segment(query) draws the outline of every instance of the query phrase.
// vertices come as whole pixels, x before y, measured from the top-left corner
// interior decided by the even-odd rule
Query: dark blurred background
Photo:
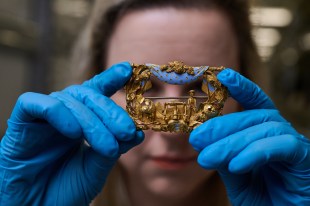
[[[68,85],[70,77],[70,62],[71,48],[90,11],[93,0],[56,0],[52,1],[46,0],[1,0],[0,5],[0,124],[0,136],[4,134],[6,127],[6,122],[19,95],[24,92],[29,91],[48,93],[55,90],[59,90]],[[272,89],[270,94],[283,115],[300,131],[310,137],[310,1],[304,0],[256,0],[253,5],[251,18],[255,26],[253,33],[257,43],[261,57],[272,78]]]

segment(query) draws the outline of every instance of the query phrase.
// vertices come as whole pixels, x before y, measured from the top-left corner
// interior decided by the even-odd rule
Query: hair
[[[189,8],[198,9],[218,9],[224,12],[228,17],[235,31],[238,43],[240,63],[240,68],[241,73],[260,85],[266,86],[266,80],[267,76],[264,70],[261,66],[260,59],[257,52],[255,44],[252,37],[252,26],[249,17],[249,0],[96,0],[91,14],[84,30],[81,34],[75,47],[72,60],[72,69],[75,81],[80,81],[89,78],[94,75],[101,72],[107,67],[106,63],[107,51],[111,37],[118,22],[121,18],[129,12],[155,8],[163,8],[170,7],[178,9],[185,9]],[[104,202],[108,205],[127,205],[128,197],[126,198],[124,183],[122,179],[122,172],[121,165],[117,165],[110,175],[105,185],[104,194]],[[115,193],[123,193],[123,197],[116,196]]]

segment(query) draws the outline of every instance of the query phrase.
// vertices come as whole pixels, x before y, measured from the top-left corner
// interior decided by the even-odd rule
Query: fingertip
[[[141,130],[137,130],[135,133],[135,139],[130,141],[134,142],[133,143],[131,147],[132,147],[136,146],[140,144],[144,141],[145,137],[144,132]]]
[[[114,135],[117,140],[124,141],[130,141],[135,138],[136,138],[136,126],[132,119],[130,117],[122,108],[117,107],[115,108],[114,109],[114,113],[110,116],[110,120],[114,120],[113,121],[109,123],[106,120],[106,125]]]
[[[104,82],[101,86],[100,90],[101,90],[103,94],[109,97],[111,96],[118,90],[125,86],[126,83],[130,78],[132,74],[132,70],[131,65],[127,62],[123,62],[121,63],[115,64],[110,68],[108,69],[103,73],[105,81],[102,82]]]
[[[115,138],[106,128],[102,127],[101,126],[102,131],[99,133],[93,132],[91,131],[84,134],[85,136],[85,138],[88,143],[93,149],[93,150],[97,152],[101,155],[105,157],[111,158],[115,158],[119,156],[119,151],[120,147],[118,142]]]
[[[247,170],[246,170],[241,166],[243,165],[239,163],[241,162],[237,162],[237,161],[233,159],[233,161],[232,159],[228,166],[228,169],[231,173],[236,174],[243,174],[247,172]]]
[[[196,142],[196,137],[195,139],[196,134],[195,136],[196,133],[194,129],[190,134],[189,137],[189,143],[193,146],[194,146]]]
[[[104,95],[109,96],[113,95],[116,91],[123,87],[124,87],[125,83],[129,80],[132,74],[132,70],[131,66],[129,62],[124,62],[116,64],[115,64],[108,69],[101,73],[95,76],[91,79],[84,82],[83,85],[89,87],[98,91]]]
[[[196,146],[192,145],[193,149],[197,152],[200,152],[201,150],[202,149]]]
[[[207,167],[204,161],[204,158],[201,153],[200,153],[197,158],[197,163],[203,168],[207,168]]]
[[[138,144],[140,144],[142,141],[143,143],[143,141],[145,137],[145,135],[143,131],[141,130],[137,130],[136,132],[136,136]]]
[[[119,155],[119,146],[117,142],[116,141],[110,142],[109,143],[107,139],[105,139],[106,142],[102,143],[103,144],[98,144],[98,142],[95,146],[95,144],[91,144],[91,145],[95,151],[96,151],[102,155],[106,157],[115,158]]]
[[[111,68],[106,71],[112,71],[112,70],[118,74],[124,75],[123,76],[124,78],[128,78],[131,77],[132,73],[132,68],[130,63],[128,62],[121,62],[116,64],[115,64],[110,67]]]
[[[230,68],[227,68],[225,69],[219,73],[218,72],[217,79],[225,86],[226,86],[233,97],[234,97],[235,93],[240,90],[244,90],[244,83],[249,83],[248,82],[248,79],[245,77],[241,75],[241,74]],[[241,84],[242,79],[246,81],[243,81],[243,84]],[[250,86],[247,84],[246,84],[246,86]]]
[[[116,139],[122,141],[129,141],[135,138],[136,137],[136,133],[135,132],[136,128],[131,126],[131,125],[129,126],[123,126],[119,131],[115,132],[114,133]]]
[[[225,69],[218,73],[217,76],[218,80],[222,83],[224,84],[225,83],[231,83],[231,82],[234,78],[234,77],[237,73],[237,72],[230,68],[225,68]]]
[[[119,156],[119,147],[117,146],[118,147],[114,147],[107,151],[106,155],[110,157],[115,158]]]
[[[209,164],[207,164],[203,157],[202,158],[200,154],[197,159],[197,162],[200,166],[201,167],[205,169],[212,169]]]
[[[220,72],[217,76],[218,80],[225,86],[227,87],[231,96],[232,97],[237,101],[246,109],[275,109],[275,106],[271,100],[263,91],[259,86],[247,78],[232,69],[227,68]]]
[[[189,142],[192,146],[195,151],[200,152],[201,150],[202,149],[198,146],[201,145],[199,139],[195,137],[197,136],[195,134],[191,134],[189,138]]]
[[[136,146],[140,144],[144,139],[144,135],[143,131],[139,130],[135,132],[135,139],[133,139],[129,141],[124,142],[120,142],[120,146],[119,153],[122,154],[126,153],[127,151]]]
[[[202,134],[201,133],[201,125],[199,126],[193,130],[191,132],[189,138],[189,143],[193,146],[196,151],[198,150],[199,146],[200,145],[201,145],[199,138]]]
[[[207,156],[208,152],[206,152],[202,151],[198,156],[197,161],[200,166],[205,169],[214,169],[214,165],[213,162],[210,157]]]
[[[199,152],[205,147],[210,144],[211,137],[210,132],[210,128],[213,128],[211,127],[210,126],[210,121],[211,121],[215,118],[213,118],[195,128],[190,134],[189,139],[189,143],[191,144],[195,151]]]

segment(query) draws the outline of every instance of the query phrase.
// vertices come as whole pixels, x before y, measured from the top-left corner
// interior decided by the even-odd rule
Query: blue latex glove
[[[132,71],[128,62],[116,65],[90,80],[85,82],[81,85],[70,86],[62,91],[46,95],[34,93],[26,93],[19,98],[8,122],[8,128],[1,142],[0,155],[0,205],[59,205],[88,205],[93,198],[100,192],[111,169],[120,155],[141,142],[144,137],[143,131],[137,131],[133,121],[123,109],[115,104],[109,97],[116,91],[124,86],[125,82],[130,78]],[[85,144],[85,139],[89,145]]]
[[[217,169],[226,187],[228,195],[232,204],[248,206],[256,205],[260,206],[273,205],[310,205],[310,149],[309,140],[295,130],[279,113],[270,99],[259,87],[249,80],[230,69],[226,69],[218,74],[219,81],[227,87],[232,97],[242,105],[245,111],[229,114],[212,119],[206,122],[197,128],[191,133],[189,141],[196,150],[199,151],[198,162],[204,169]]]

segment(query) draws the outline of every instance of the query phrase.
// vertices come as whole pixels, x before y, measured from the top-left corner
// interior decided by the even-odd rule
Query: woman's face
[[[208,65],[213,66],[222,66],[234,68],[239,68],[239,55],[236,37],[226,16],[218,10],[212,9],[208,10],[161,8],[130,12],[123,17],[118,23],[109,45],[107,58],[108,66],[123,61],[127,61],[139,64],[147,63],[166,64],[171,61],[178,60],[183,62],[187,65],[194,66]],[[185,197],[201,187],[215,171],[208,171],[201,168],[196,161],[197,154],[188,142],[188,135],[176,133],[145,131],[145,139],[143,143],[121,156],[120,162],[124,169],[130,189],[138,189],[147,193],[167,198]],[[181,87],[157,83],[153,86],[159,96],[177,96],[184,92]],[[114,101],[125,108],[125,96],[124,92],[119,92],[112,97]],[[232,112],[237,110],[237,104],[229,99],[225,106],[224,113]]]

